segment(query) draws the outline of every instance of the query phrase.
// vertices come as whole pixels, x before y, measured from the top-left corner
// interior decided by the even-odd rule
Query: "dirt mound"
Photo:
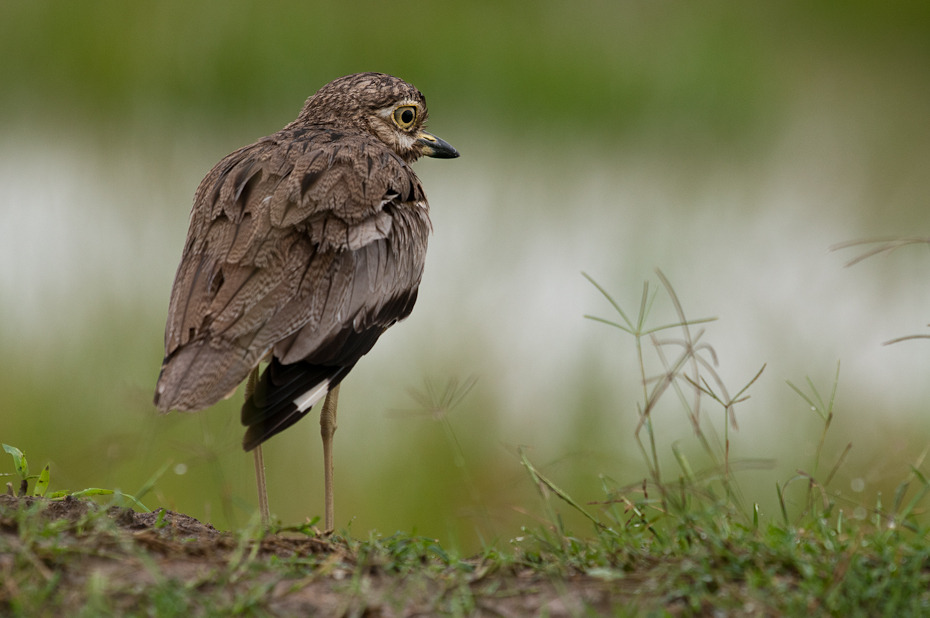
[[[480,560],[439,560],[424,540],[408,536],[376,547],[364,541],[320,535],[309,529],[263,532],[259,527],[230,534],[186,515],[163,509],[143,514],[123,507],[102,507],[88,500],[69,498],[54,500],[0,494],[0,614],[38,615],[73,614],[82,609],[93,614],[205,615],[251,613],[266,615],[364,615],[399,616],[453,613],[479,615],[525,615],[543,612],[551,616],[573,615],[596,608],[604,611],[625,595],[603,581],[582,577],[554,581],[526,570],[500,569],[500,564],[486,565]]]

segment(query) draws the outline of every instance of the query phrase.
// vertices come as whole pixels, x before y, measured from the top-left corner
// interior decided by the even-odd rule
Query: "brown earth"
[[[222,532],[187,515],[165,510],[143,513],[120,507],[101,508],[93,502],[69,498],[58,500],[0,495],[0,612],[60,614],[61,610],[103,605],[109,612],[157,615],[159,598],[174,595],[187,612],[198,616],[232,612],[265,615],[333,615],[412,616],[454,613],[494,616],[570,616],[636,607],[643,609],[642,591],[654,609],[657,598],[647,592],[656,584],[636,577],[612,581],[584,576],[551,578],[529,569],[502,565],[478,558],[466,562],[467,569],[430,565],[425,557],[422,574],[411,568],[393,569],[359,549],[359,542],[313,533],[290,531],[263,534]],[[42,590],[43,600],[29,606],[32,589]],[[662,609],[675,613],[677,603],[667,598]]]

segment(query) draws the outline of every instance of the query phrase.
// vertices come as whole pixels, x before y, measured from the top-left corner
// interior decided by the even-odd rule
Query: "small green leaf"
[[[34,487],[33,495],[36,496],[43,497],[45,494],[48,488],[50,480],[50,468],[48,463],[40,473]]]
[[[74,492],[70,495],[75,498],[80,498],[90,496],[111,495],[115,492],[112,490],[97,488],[89,488]]]
[[[143,511],[148,512],[150,509],[147,507],[133,495],[121,492],[122,491],[114,491],[116,492],[111,492],[119,498],[124,499],[128,501],[132,504],[134,509]]]
[[[6,444],[2,444],[3,449],[13,457],[14,461],[14,465],[17,473],[22,479],[26,479],[28,476],[28,464],[23,452],[17,448]]]
[[[107,495],[112,495],[114,490],[110,490],[95,488],[88,488],[83,490],[77,491],[63,490],[54,492],[48,496],[51,499],[58,499],[70,496],[73,498],[81,498],[90,496]]]

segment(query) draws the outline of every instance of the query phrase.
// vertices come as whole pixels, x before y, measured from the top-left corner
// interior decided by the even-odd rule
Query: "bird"
[[[425,97],[416,87],[392,75],[371,72],[348,75],[331,81],[307,99],[296,119],[277,132],[226,155],[203,179],[195,192],[187,236],[172,288],[165,330],[165,352],[155,390],[154,403],[159,411],[200,411],[231,395],[246,381],[241,420],[246,429],[242,448],[254,452],[261,516],[267,526],[269,516],[261,444],[306,416],[323,399],[320,420],[324,461],[325,531],[334,530],[333,465],[332,452],[339,384],[389,327],[410,315],[417,297],[431,226],[427,197],[411,165],[422,156],[449,160],[460,155],[452,145],[423,129],[428,115]]]

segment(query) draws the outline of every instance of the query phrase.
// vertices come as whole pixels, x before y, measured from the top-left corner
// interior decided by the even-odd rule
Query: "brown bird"
[[[261,514],[267,523],[268,513],[260,444],[304,417],[325,396],[321,419],[324,454],[326,530],[333,530],[332,446],[339,383],[388,327],[410,314],[422,275],[430,225],[428,204],[422,186],[410,165],[420,157],[451,158],[460,156],[451,145],[422,129],[428,114],[424,97],[414,86],[386,74],[362,73],[335,79],[307,100],[297,119],[276,133],[229,154],[208,173],[196,190],[187,238],[171,294],[165,337],[165,355],[153,400],[159,410],[200,411],[233,394],[238,385],[248,378],[242,414],[245,450],[255,450]],[[259,377],[259,362],[269,363]]]

